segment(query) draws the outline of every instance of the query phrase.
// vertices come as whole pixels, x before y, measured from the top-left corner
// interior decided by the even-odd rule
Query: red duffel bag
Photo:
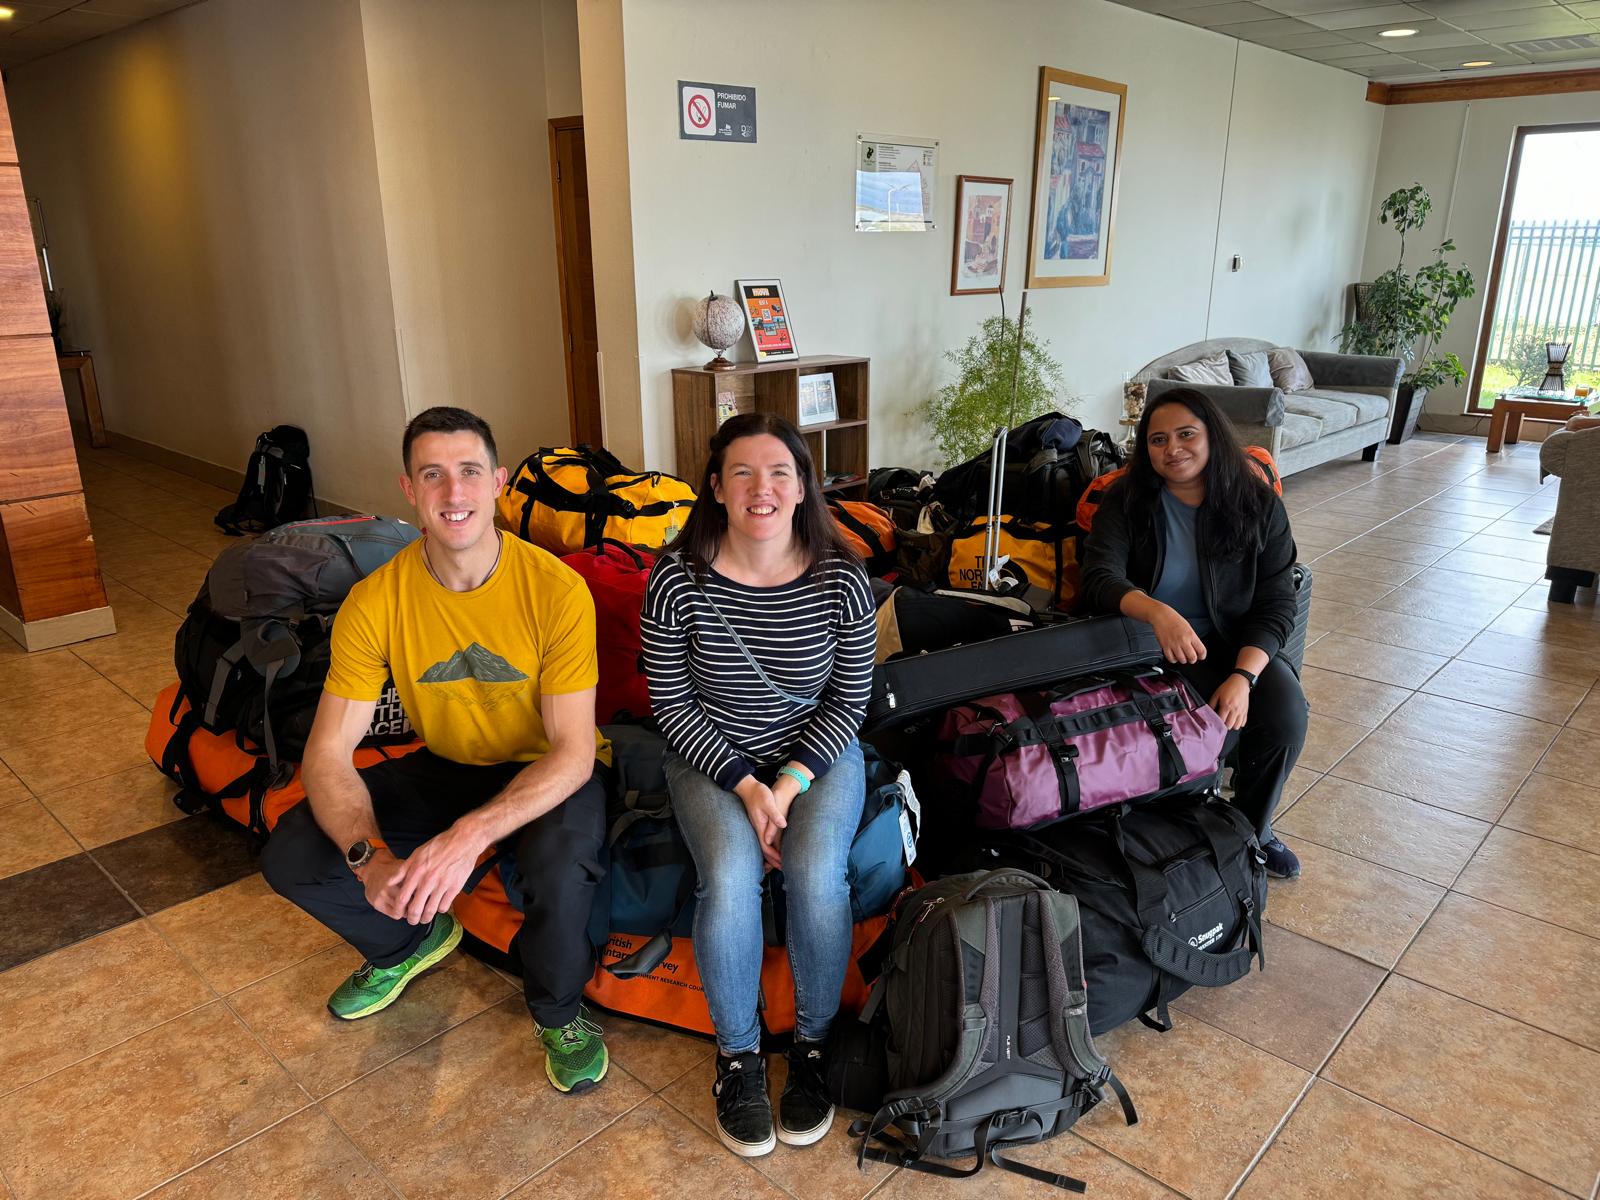
[[[601,725],[644,720],[650,716],[650,699],[640,660],[642,648],[640,625],[645,591],[654,556],[617,541],[603,538],[598,545],[563,557],[562,561],[584,578],[596,607],[596,629],[599,678],[596,699],[596,722]]]

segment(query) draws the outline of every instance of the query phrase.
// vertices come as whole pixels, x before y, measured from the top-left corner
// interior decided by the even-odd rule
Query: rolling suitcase
[[[1312,593],[1313,576],[1309,566],[1297,563],[1293,568],[1297,597],[1297,606],[1294,629],[1281,654],[1298,678],[1301,673],[1308,637],[1308,625]]]

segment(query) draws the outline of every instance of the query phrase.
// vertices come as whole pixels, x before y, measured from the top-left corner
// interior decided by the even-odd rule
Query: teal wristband
[[[798,782],[800,794],[804,794],[810,789],[812,780],[797,768],[785,765],[779,769],[778,774],[788,776]]]

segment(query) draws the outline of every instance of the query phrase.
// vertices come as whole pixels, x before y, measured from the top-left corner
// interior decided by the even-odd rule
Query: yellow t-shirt
[[[408,545],[393,559],[356,585],[339,609],[332,632],[331,665],[324,688],[338,697],[360,701],[377,699],[391,675],[408,717],[433,753],[472,766],[537,760],[551,749],[540,708],[541,697],[590,689],[598,683],[594,601],[580,576],[544,550],[505,533],[500,563],[485,584],[470,592],[453,592],[437,582],[425,566],[421,540]],[[596,731],[596,755],[607,759],[609,747]]]

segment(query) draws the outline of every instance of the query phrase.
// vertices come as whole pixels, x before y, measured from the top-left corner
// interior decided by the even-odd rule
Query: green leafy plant
[[[947,464],[964,461],[988,447],[998,427],[1010,427],[1062,405],[1075,406],[1076,398],[1060,396],[1061,366],[1048,352],[1049,343],[1024,331],[1019,347],[1018,322],[1003,315],[987,318],[962,349],[949,351],[944,356],[954,369],[955,378],[920,407]]]
[[[1431,260],[1412,274],[1405,269],[1406,235],[1423,226],[1431,210],[1431,199],[1420,183],[1392,192],[1380,206],[1379,223],[1393,226],[1401,238],[1397,263],[1366,288],[1357,318],[1342,330],[1341,349],[1345,352],[1399,357],[1414,368],[1401,381],[1416,389],[1434,389],[1448,382],[1459,384],[1466,378],[1466,370],[1454,353],[1433,353],[1457,305],[1475,293],[1475,281],[1469,269],[1448,264],[1444,257],[1457,249],[1452,239],[1446,239],[1433,250]]]

